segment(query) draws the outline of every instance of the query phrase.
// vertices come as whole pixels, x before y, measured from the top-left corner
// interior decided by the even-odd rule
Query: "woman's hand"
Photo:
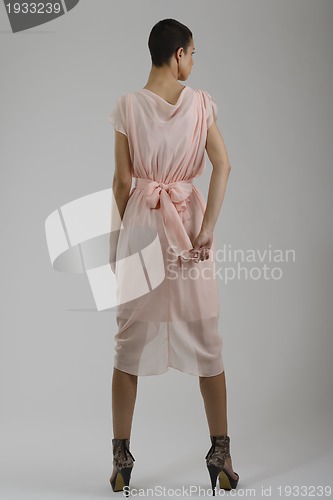
[[[195,239],[193,243],[193,248],[189,252],[193,261],[197,263],[201,261],[209,259],[209,255],[213,242],[213,232],[205,230],[201,230]]]

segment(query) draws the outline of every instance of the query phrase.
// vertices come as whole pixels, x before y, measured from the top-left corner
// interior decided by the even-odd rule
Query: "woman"
[[[221,353],[223,344],[218,331],[219,304],[218,291],[214,274],[214,227],[220,211],[231,167],[223,139],[216,124],[217,106],[213,98],[205,91],[180,84],[179,80],[186,81],[193,67],[194,42],[191,30],[174,19],[164,19],[153,26],[148,42],[153,65],[144,88],[119,97],[109,118],[115,129],[115,171],[113,181],[113,192],[123,229],[118,233],[114,215],[110,243],[110,264],[117,277],[118,294],[117,319],[119,330],[115,337],[116,345],[112,386],[113,440],[113,470],[110,480],[113,491],[119,491],[129,484],[134,458],[129,450],[130,436],[139,375],[155,375],[163,373],[171,367],[198,377],[210,431],[211,447],[206,456],[213,492],[219,474],[220,487],[226,489],[236,488],[239,477],[234,471],[230,454],[230,439],[227,434],[226,391],[224,367]],[[213,167],[207,202],[193,183],[193,178],[201,175],[205,167],[205,148]],[[131,191],[132,177],[137,182]],[[159,238],[152,237],[151,228]]]

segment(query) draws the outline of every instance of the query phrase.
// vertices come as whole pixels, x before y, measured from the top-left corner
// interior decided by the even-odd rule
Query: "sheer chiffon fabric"
[[[114,367],[128,373],[142,376],[163,374],[171,368],[196,376],[214,376],[224,371],[222,354],[223,340],[219,330],[219,296],[215,273],[215,241],[211,249],[209,259],[197,262],[185,258],[200,230],[206,203],[200,190],[195,186],[194,179],[205,171],[205,146],[208,129],[217,117],[217,105],[212,96],[205,91],[185,86],[176,104],[172,104],[145,88],[118,97],[109,118],[115,129],[127,136],[131,160],[131,173],[135,180],[135,185],[131,190],[122,221],[124,229],[120,231],[117,249],[116,275],[117,281],[117,300],[116,317],[118,328],[115,338]]]

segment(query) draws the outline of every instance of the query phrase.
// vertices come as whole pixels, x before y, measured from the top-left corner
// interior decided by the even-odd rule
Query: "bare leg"
[[[132,422],[137,392],[137,382],[138,376],[130,374],[114,368],[112,382],[112,406],[113,430],[114,438],[121,439],[130,438],[131,432]]]
[[[199,377],[200,390],[203,398],[209,429],[210,435],[227,435],[227,396],[225,376],[225,371],[216,376],[208,377]],[[225,467],[234,479],[238,476],[234,473],[231,458],[225,460]]]

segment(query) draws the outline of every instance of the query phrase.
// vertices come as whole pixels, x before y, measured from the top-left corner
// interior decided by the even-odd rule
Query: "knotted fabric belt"
[[[143,190],[143,195],[151,209],[160,209],[163,217],[163,223],[167,239],[170,245],[177,255],[181,255],[184,251],[186,252],[193,247],[192,243],[184,227],[183,222],[189,219],[190,215],[187,206],[188,199],[192,192],[193,184],[193,179],[183,180],[167,183],[159,182],[146,178],[135,178],[135,187]]]

